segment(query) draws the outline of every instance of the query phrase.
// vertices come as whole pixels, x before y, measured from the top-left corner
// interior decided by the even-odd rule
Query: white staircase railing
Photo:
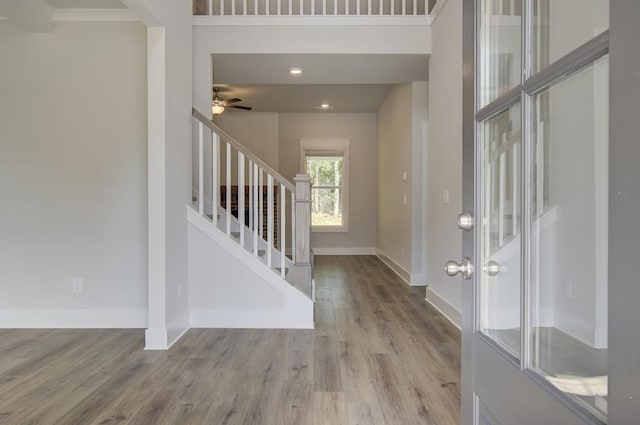
[[[306,294],[311,295],[310,204],[310,179],[308,175],[298,175],[294,185],[263,161],[258,158],[202,113],[194,109],[192,113],[197,129],[197,162],[193,168],[197,171],[195,195],[196,208],[199,214],[210,219],[211,223],[266,264],[270,268]]]
[[[428,15],[436,3],[436,0],[193,0],[193,14],[199,16],[203,15],[207,16],[421,16]]]

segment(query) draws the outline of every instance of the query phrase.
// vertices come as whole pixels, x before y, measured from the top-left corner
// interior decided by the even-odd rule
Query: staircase
[[[297,175],[294,185],[245,148],[231,136],[194,108],[193,113],[195,143],[194,154],[194,177],[192,205],[187,206],[187,217],[189,225],[189,240],[190,306],[192,327],[301,328],[312,328],[314,287],[312,276],[312,253],[310,249],[310,180],[308,175]]]

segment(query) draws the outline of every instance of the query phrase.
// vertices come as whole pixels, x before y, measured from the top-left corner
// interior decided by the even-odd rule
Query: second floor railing
[[[428,15],[435,5],[436,0],[193,0],[193,14],[200,16],[330,16],[421,16]]]

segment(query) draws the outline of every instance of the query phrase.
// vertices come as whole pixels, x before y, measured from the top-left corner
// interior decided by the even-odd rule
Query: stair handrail
[[[294,194],[296,190],[295,185],[247,149],[223,129],[206,116],[193,107],[192,110],[192,116],[218,135],[240,152],[268,173],[273,176],[278,183],[282,184]]]

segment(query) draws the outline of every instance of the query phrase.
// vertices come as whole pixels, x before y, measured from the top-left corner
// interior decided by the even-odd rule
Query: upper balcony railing
[[[199,16],[333,16],[423,16],[428,15],[436,4],[436,0],[193,0],[193,14]]]

